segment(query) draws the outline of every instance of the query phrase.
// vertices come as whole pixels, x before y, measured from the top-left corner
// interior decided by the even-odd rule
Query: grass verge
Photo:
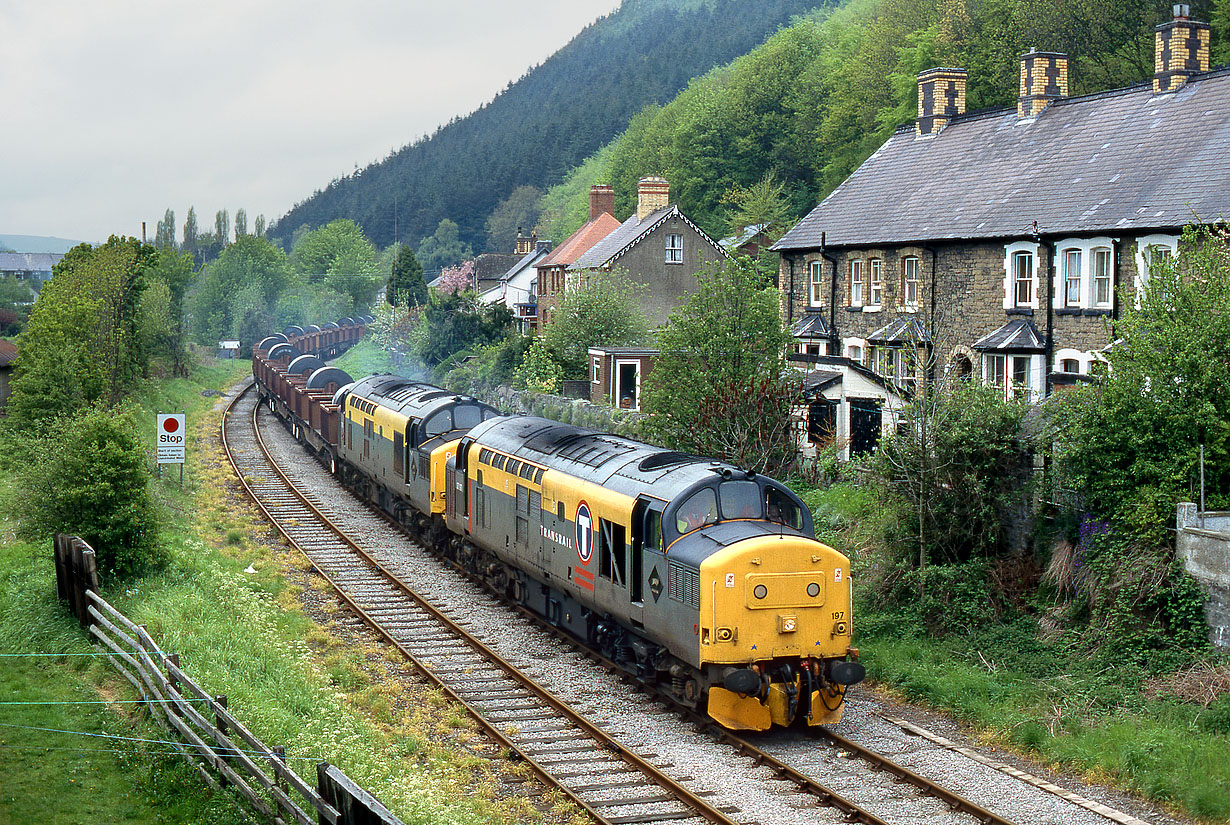
[[[307,566],[274,538],[229,480],[230,474],[213,436],[219,424],[212,391],[240,377],[248,365],[223,364],[196,371],[193,381],[150,382],[137,400],[150,411],[151,430],[154,411],[186,410],[190,451],[182,490],[177,472],[165,474],[155,485],[165,513],[161,539],[173,558],[166,568],[134,581],[103,583],[103,596],[150,632],[207,691],[227,695],[230,707],[266,743],[284,746],[293,766],[311,782],[317,761],[326,760],[342,768],[408,823],[566,822],[572,812],[560,806],[545,815],[523,798],[500,791],[508,778],[475,752],[484,746],[468,720],[446,706],[443,696],[384,678],[400,664],[379,647],[344,645],[330,626],[316,623],[300,609],[300,589],[290,574]],[[22,730],[22,744],[0,749],[8,780],[0,805],[0,825],[10,822],[183,822],[228,824],[241,819],[227,796],[213,795],[179,757],[137,747],[114,754],[89,751],[54,734]],[[106,665],[85,656],[21,660],[21,668],[7,668],[2,699],[42,695],[75,695],[112,704],[41,706],[37,716],[13,717],[47,722],[32,726],[81,731],[100,726],[140,738],[161,738],[161,731],[123,712],[132,692]],[[0,556],[0,652],[89,653],[85,637],[56,600],[50,544],[35,546],[8,542]],[[55,794],[56,781],[92,785],[90,801]],[[41,757],[38,748],[69,747],[59,764]]]
[[[856,598],[855,633],[870,679],[895,690],[908,699],[948,711],[973,724],[987,742],[1038,758],[1056,768],[1076,769],[1092,781],[1107,782],[1213,823],[1230,819],[1230,693],[1206,706],[1182,701],[1154,688],[1150,673],[1135,665],[1075,652],[1063,637],[1043,639],[1036,615],[1019,615],[954,636],[939,637],[925,633],[909,610],[889,611]],[[851,556],[856,583],[870,562],[861,543],[859,519],[870,503],[865,492],[844,483],[823,489],[801,491],[816,517],[817,536]]]

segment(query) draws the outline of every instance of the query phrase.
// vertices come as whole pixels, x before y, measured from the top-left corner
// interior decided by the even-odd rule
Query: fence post
[[[54,537],[54,555],[56,572],[57,594],[60,601],[65,602],[71,602],[71,595],[68,556],[68,537],[61,533],[56,533]]]
[[[228,727],[223,715],[218,709],[226,710],[227,706],[227,695],[219,695],[214,697],[215,711],[215,725],[220,734],[226,736],[228,732]],[[220,785],[224,787],[229,783],[224,774],[219,777]],[[219,748],[219,752],[224,758],[229,760],[230,757],[225,748]]]
[[[286,759],[284,746],[275,746],[270,749],[273,755],[271,762],[276,761],[281,763],[281,767],[285,769]],[[284,792],[289,792],[289,786],[282,774],[277,769],[278,765],[274,764],[274,776],[276,785]]]

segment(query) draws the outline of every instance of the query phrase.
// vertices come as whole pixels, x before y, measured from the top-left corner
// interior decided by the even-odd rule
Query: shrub
[[[158,522],[155,502],[152,496],[146,451],[131,407],[110,408],[99,404],[74,417],[57,419],[34,449],[34,458],[20,477],[18,515],[20,532],[29,539],[47,539],[57,532],[79,535],[95,549],[101,573],[125,578],[162,563],[167,556],[158,546]]]

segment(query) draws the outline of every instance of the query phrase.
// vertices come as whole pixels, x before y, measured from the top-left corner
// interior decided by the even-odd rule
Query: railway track
[[[601,823],[677,822],[748,823],[732,805],[718,807],[706,800],[709,791],[692,792],[685,784],[693,777],[673,777],[664,770],[671,765],[654,765],[657,754],[638,755],[555,697],[465,629],[466,618],[458,610],[436,608],[346,534],[346,529],[322,511],[320,499],[299,493],[269,455],[258,425],[259,407],[250,388],[233,400],[224,418],[223,439],[227,455],[251,497],[291,545],[302,551],[350,607],[474,718],[490,737],[526,761],[543,782],[556,788]],[[886,825],[883,819],[743,738],[694,715],[693,722],[790,785],[806,808],[818,804],[835,808],[845,821]],[[880,755],[826,731],[816,734],[926,794],[986,825],[1011,825],[1009,821]]]
[[[295,488],[268,456],[255,419],[260,410],[250,389],[237,397],[224,416],[223,443],[229,460],[253,500],[290,544],[305,554],[351,608],[399,650],[430,680],[469,712],[487,733],[530,765],[541,780],[558,789],[598,821],[615,825],[669,821],[732,824],[736,821],[641,756],[626,751],[617,741],[564,705],[462,627],[458,617],[448,615],[398,581]]]

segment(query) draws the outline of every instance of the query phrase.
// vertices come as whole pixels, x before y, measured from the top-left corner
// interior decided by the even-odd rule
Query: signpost
[[[180,467],[180,482],[181,488],[183,481],[183,466],[185,459],[186,436],[185,431],[185,416],[183,412],[169,414],[157,413],[156,438],[156,460],[160,476],[161,465],[178,463]]]

